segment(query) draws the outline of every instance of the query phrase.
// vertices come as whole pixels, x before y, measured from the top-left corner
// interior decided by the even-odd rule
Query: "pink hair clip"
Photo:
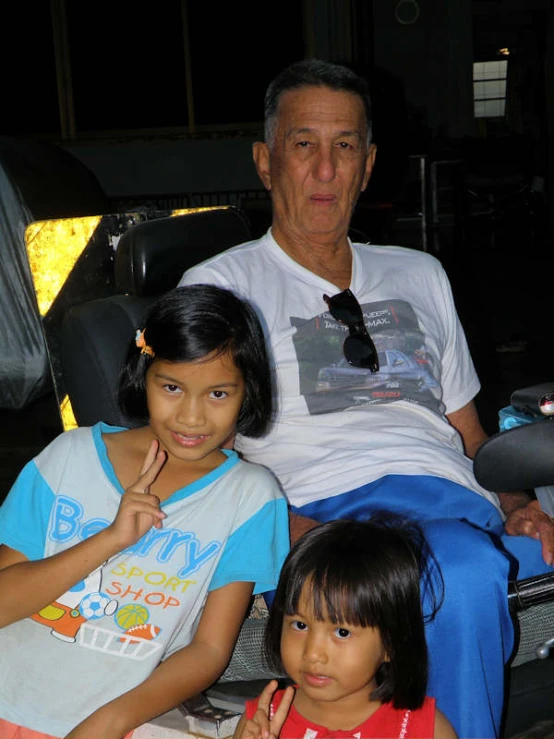
[[[138,329],[135,335],[135,342],[137,347],[141,350],[141,354],[144,354],[154,358],[155,355],[152,347],[147,344],[145,338],[145,331],[143,328],[142,330]]]

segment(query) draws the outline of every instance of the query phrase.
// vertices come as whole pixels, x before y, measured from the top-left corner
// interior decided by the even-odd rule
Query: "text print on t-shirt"
[[[427,351],[424,335],[412,306],[404,300],[392,300],[363,304],[364,323],[372,338],[377,350],[379,359],[379,372],[373,373],[368,369],[351,366],[343,355],[342,346],[349,328],[335,319],[326,311],[310,319],[290,318],[291,324],[296,330],[293,341],[299,367],[300,392],[304,397],[311,415],[340,411],[353,406],[391,402],[402,400],[421,404],[436,412],[441,404],[438,395],[439,385],[434,371],[432,355]]]

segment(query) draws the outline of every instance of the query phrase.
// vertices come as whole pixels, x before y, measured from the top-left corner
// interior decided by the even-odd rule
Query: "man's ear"
[[[269,191],[271,190],[270,164],[270,153],[267,144],[263,142],[254,142],[253,147],[253,157],[257,173],[265,188]]]
[[[372,143],[369,148],[366,159],[364,175],[362,183],[361,192],[365,191],[369,181],[374,165],[377,149],[376,145]]]

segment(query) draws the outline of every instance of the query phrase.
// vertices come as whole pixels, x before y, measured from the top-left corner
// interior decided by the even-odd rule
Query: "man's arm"
[[[505,527],[507,534],[528,536],[541,541],[543,560],[552,567],[554,559],[554,522],[551,517],[542,511],[538,502],[533,500],[524,492],[498,493],[499,502],[503,511],[506,515]],[[488,437],[481,425],[474,402],[471,401],[460,409],[447,415],[449,422],[459,431],[463,441],[466,455],[473,459],[478,449]]]
[[[97,710],[69,733],[65,739],[120,739],[139,726],[177,706],[181,702],[205,689],[219,677],[228,663],[251,597],[253,584],[245,582],[234,582],[209,593],[195,636],[191,643],[178,651],[159,665],[145,681]]]
[[[480,446],[487,440],[488,436],[481,425],[474,402],[470,401],[469,403],[457,411],[447,415],[449,422],[457,429],[461,436],[463,441],[466,454],[469,458],[473,459]],[[515,510],[527,506],[531,501],[530,496],[523,492],[515,493],[497,493],[501,507],[505,514],[508,515]]]
[[[477,450],[488,437],[480,422],[474,401],[471,401],[460,409],[449,414],[447,414],[447,418],[452,426],[460,433],[463,442],[466,455],[470,458],[473,459]]]
[[[290,538],[291,546],[304,534],[310,530],[320,525],[319,521],[293,513],[289,509],[289,518]]]

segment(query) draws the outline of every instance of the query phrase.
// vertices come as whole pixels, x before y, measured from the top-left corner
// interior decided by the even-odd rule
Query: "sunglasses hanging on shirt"
[[[331,297],[324,293],[323,298],[327,304],[329,311],[334,318],[347,326],[350,334],[343,343],[343,354],[350,365],[368,369],[374,373],[379,371],[379,363],[377,350],[365,326],[361,307],[353,293],[347,289]]]

